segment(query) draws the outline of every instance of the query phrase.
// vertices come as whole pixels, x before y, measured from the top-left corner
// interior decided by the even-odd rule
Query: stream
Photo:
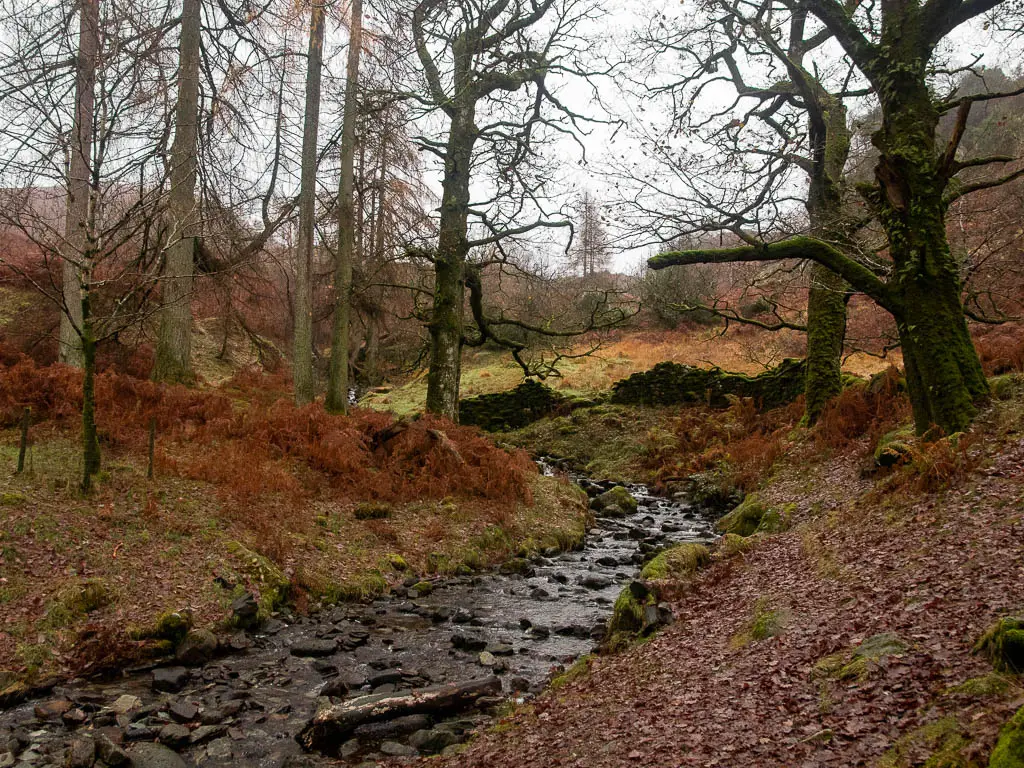
[[[57,686],[49,696],[0,713],[0,768],[122,765],[126,750],[137,768],[181,768],[172,752],[144,744],[159,741],[178,752],[185,765],[266,767],[335,765],[337,760],[304,753],[294,738],[316,711],[318,697],[329,694],[344,699],[499,676],[504,694],[479,700],[475,709],[436,724],[424,713],[362,725],[340,747],[338,755],[347,765],[372,765],[378,759],[437,752],[467,738],[474,729],[486,724],[506,698],[525,699],[543,691],[553,672],[592,650],[602,636],[616,596],[637,574],[646,553],[676,542],[708,542],[715,538],[709,522],[693,511],[685,499],[656,497],[643,485],[626,486],[640,504],[636,513],[620,519],[597,518],[581,550],[534,558],[523,573],[490,572],[435,581],[432,593],[421,597],[407,587],[366,605],[346,604],[301,617],[285,611],[254,634],[235,638],[236,651],[194,669],[174,668],[139,672],[108,682],[80,682]],[[569,475],[592,495],[613,485]],[[547,474],[558,472],[553,464],[542,460],[539,467]]]

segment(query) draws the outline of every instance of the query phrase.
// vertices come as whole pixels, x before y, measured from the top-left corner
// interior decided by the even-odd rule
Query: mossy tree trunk
[[[171,151],[169,207],[172,229],[172,240],[168,246],[162,288],[162,300],[153,374],[155,381],[191,383],[194,379],[191,363],[191,304],[194,263],[199,220],[195,190],[197,161],[197,126],[199,118],[199,79],[202,0],[184,0],[182,9],[179,51],[178,90],[175,111],[175,133]]]
[[[466,259],[468,252],[467,225],[470,196],[470,166],[476,135],[473,105],[461,108],[452,119],[447,145],[442,194],[440,230],[437,250],[434,255],[434,301],[429,328],[431,347],[426,406],[428,411],[457,421],[461,367]]]
[[[841,365],[846,331],[848,286],[842,278],[817,263],[811,266],[807,313],[807,363],[805,393],[805,412],[808,423],[814,424],[829,401],[842,391]]]

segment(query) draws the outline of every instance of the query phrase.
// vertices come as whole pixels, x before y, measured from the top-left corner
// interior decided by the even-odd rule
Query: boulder
[[[421,730],[414,733],[409,740],[410,745],[420,752],[427,754],[438,754],[446,747],[459,742],[459,737],[452,731],[440,728]]]
[[[236,627],[245,628],[252,628],[258,625],[259,621],[259,605],[255,597],[251,593],[247,592],[233,601],[231,607],[233,623]]]
[[[152,686],[155,691],[162,692],[169,692],[173,693],[182,690],[188,682],[190,675],[188,671],[185,667],[178,666],[159,668],[153,671],[152,682]]]
[[[592,499],[590,506],[597,513],[601,516],[607,507],[613,506],[617,506],[621,512],[628,514],[632,514],[636,512],[638,508],[637,501],[624,486],[616,486],[609,490]]]
[[[216,653],[218,648],[218,640],[212,632],[206,629],[191,630],[179,646],[175,654],[177,661],[186,666],[200,666],[210,661]]]
[[[1016,617],[1004,617],[991,626],[976,643],[974,652],[986,658],[997,671],[1018,674],[1024,673],[1024,618]]]
[[[159,742],[174,750],[179,750],[186,746],[189,742],[190,732],[186,726],[176,723],[168,723],[161,728],[158,735]]]
[[[152,743],[140,743],[133,746],[127,753],[131,761],[132,768],[187,768],[186,762],[170,749],[160,744]]]
[[[749,494],[744,501],[716,523],[717,530],[722,533],[732,533],[744,537],[753,535],[757,531],[762,519],[768,511],[768,506],[763,503],[756,494]]]
[[[71,743],[68,749],[67,760],[66,762],[67,768],[92,768],[96,757],[96,749],[95,742],[87,736],[77,736]]]
[[[1019,768],[1024,765],[1024,708],[1022,706],[1001,730],[997,743],[990,756],[989,768]]]
[[[664,550],[645,565],[641,572],[641,578],[654,580],[681,579],[687,578],[711,563],[710,553],[705,545],[696,543],[682,543]]]
[[[335,640],[320,639],[314,638],[298,639],[290,648],[291,655],[299,657],[322,657],[334,654],[337,649],[337,644]]]

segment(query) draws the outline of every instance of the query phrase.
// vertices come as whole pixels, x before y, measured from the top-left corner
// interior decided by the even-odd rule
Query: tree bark
[[[807,361],[805,392],[805,413],[808,424],[815,423],[828,402],[842,391],[842,380],[841,367],[847,320],[846,307],[848,288],[843,279],[819,264],[812,264],[810,271],[810,285],[808,297],[807,320]]]
[[[75,117],[70,136],[68,190],[65,230],[65,247],[62,256],[62,310],[59,333],[59,361],[80,367],[84,364],[82,337],[83,265],[90,249],[90,219],[92,148],[97,57],[99,52],[99,0],[81,0],[79,26],[80,39],[77,61],[75,94],[76,104]]]
[[[446,150],[446,160],[442,189],[440,231],[434,266],[435,277],[433,309],[429,326],[431,349],[426,405],[427,411],[457,421],[461,368],[465,287],[465,261],[468,254],[467,229],[469,201],[470,165],[477,132],[474,120],[474,110],[471,106],[460,109],[452,118]]]
[[[338,205],[339,241],[336,255],[335,274],[336,307],[333,328],[328,387],[325,403],[327,410],[333,413],[347,413],[349,401],[349,334],[350,328],[352,273],[355,243],[354,167],[357,96],[362,30],[362,0],[353,0],[352,5],[341,148],[341,172]]]
[[[467,709],[482,697],[501,693],[501,681],[494,676],[464,683],[452,683],[405,693],[367,695],[338,704],[320,708],[296,738],[305,749],[331,753],[347,740],[358,726],[368,723],[385,721],[412,714],[446,715]]]
[[[179,49],[178,88],[175,112],[175,135],[171,150],[171,183],[169,197],[169,210],[172,229],[172,239],[168,247],[162,289],[162,302],[153,376],[156,381],[190,383],[194,379],[191,364],[191,301],[193,282],[193,267],[199,220],[195,193],[197,129],[199,114],[199,73],[202,0],[183,0]]]
[[[83,432],[83,474],[80,488],[84,494],[90,491],[93,477],[100,471],[101,457],[95,418],[96,403],[95,398],[95,358],[96,344],[92,320],[90,316],[90,298],[87,288],[83,293],[81,301],[83,319],[81,336],[83,356],[82,418]]]
[[[297,406],[312,402],[315,393],[312,360],[312,289],[310,276],[314,243],[316,196],[317,151],[324,29],[324,6],[314,0],[311,12],[307,66],[299,212],[299,230],[296,256],[294,300],[293,373],[294,396]]]
[[[946,203],[942,200],[948,181],[941,167],[934,140],[939,117],[928,90],[922,64],[918,77],[904,77],[896,69],[891,87],[882,89],[883,125],[872,139],[882,154],[875,172],[881,192],[877,201],[894,265],[891,283],[896,304],[895,311],[916,427],[920,435],[937,426],[945,435],[965,430],[976,413],[976,405],[988,398],[988,385],[963,315],[961,273],[949,246],[945,226]]]

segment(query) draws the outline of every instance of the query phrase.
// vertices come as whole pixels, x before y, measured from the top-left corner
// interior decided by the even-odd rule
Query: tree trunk
[[[467,224],[470,195],[469,190],[471,158],[476,136],[473,107],[459,109],[452,119],[445,155],[446,160],[442,191],[440,231],[434,266],[435,277],[433,309],[429,326],[431,348],[426,407],[428,411],[457,421],[461,366],[461,352],[463,336],[463,316],[465,289],[465,260],[468,253]]]
[[[810,269],[807,317],[807,364],[805,390],[805,414],[808,424],[814,424],[828,402],[842,391],[842,375],[841,368],[847,321],[846,309],[849,289],[844,279],[815,262]],[[810,110],[809,133],[812,149],[812,160],[807,205],[812,236],[832,242],[844,242],[842,180],[849,152],[851,133],[846,123],[847,111],[841,100],[834,97],[819,86],[815,94],[816,99]]]
[[[202,0],[183,0],[179,49],[178,91],[175,112],[175,135],[171,150],[171,183],[169,197],[169,210],[172,227],[172,240],[168,246],[162,290],[162,302],[153,376],[157,381],[191,383],[193,376],[191,364],[191,301],[193,281],[193,265],[199,219],[195,194],[197,129],[199,114],[199,73]]]
[[[959,268],[949,248],[945,226],[946,206],[942,199],[947,184],[934,146],[938,116],[922,72],[895,70],[892,87],[882,91],[883,125],[872,139],[882,153],[875,172],[882,192],[878,204],[894,264],[893,277],[890,283],[916,427],[920,435],[937,426],[946,435],[966,429],[976,412],[976,405],[988,397],[988,386],[963,314]]]
[[[335,274],[336,307],[333,327],[329,377],[325,406],[332,413],[347,412],[349,399],[349,379],[348,362],[351,288],[355,238],[354,173],[355,133],[357,113],[357,93],[362,25],[362,0],[353,0],[352,6],[341,146],[341,171],[338,206],[339,239],[336,257]]]
[[[90,301],[88,291],[82,294],[81,303],[83,321],[81,338],[83,355],[82,421],[83,429],[83,473],[81,487],[82,493],[87,493],[91,488],[92,477],[100,471],[101,458],[95,419],[95,351],[96,347],[94,331],[89,312]]]
[[[842,391],[841,365],[846,328],[846,302],[848,289],[843,279],[818,263],[810,267],[810,287],[808,297],[807,322],[807,360],[805,395],[805,412],[808,423],[814,424],[828,402]]]
[[[83,366],[82,323],[82,267],[90,247],[90,224],[91,168],[96,69],[99,46],[99,0],[81,0],[79,27],[80,34],[75,87],[76,109],[69,142],[69,165],[67,206],[65,226],[65,245],[62,256],[62,309],[59,334],[59,358],[61,362],[77,366]]]
[[[314,1],[311,13],[307,67],[299,213],[299,230],[296,258],[294,300],[293,377],[295,401],[297,405],[307,404],[314,399],[314,385],[312,361],[312,299],[311,272],[315,223],[317,152],[324,28],[324,6]]]

